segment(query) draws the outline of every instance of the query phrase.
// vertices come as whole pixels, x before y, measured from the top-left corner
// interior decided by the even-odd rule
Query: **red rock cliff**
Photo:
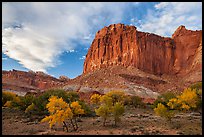
[[[55,87],[58,87],[64,85],[66,82],[51,76],[43,73],[44,72],[34,72],[30,71],[28,72],[16,70],[8,71],[3,71],[2,69],[2,79],[3,89],[6,89],[11,87],[12,84],[13,89],[17,89],[17,87],[29,87],[32,89],[38,89],[43,90]]]
[[[197,67],[197,69],[202,69],[201,67],[202,61],[201,56],[202,58],[202,31],[197,31],[187,30],[184,25],[177,28],[177,29],[172,36],[172,40],[173,39],[176,46],[176,49],[174,53],[175,54],[174,67],[174,71],[182,74],[182,73],[184,74],[188,72],[192,69]]]
[[[202,31],[195,31],[187,30],[184,26],[180,26],[175,32],[172,36],[172,38],[166,37],[162,37],[154,34],[137,31],[136,27],[122,24],[112,24],[111,26],[105,27],[96,33],[95,39],[94,39],[90,48],[89,49],[85,59],[83,73],[87,73],[93,71],[97,69],[115,65],[129,66],[133,66],[143,71],[148,72],[154,74],[173,74],[178,73],[185,72],[190,69],[195,61],[197,56],[197,52],[200,54],[202,53],[198,51],[199,45],[202,51]]]

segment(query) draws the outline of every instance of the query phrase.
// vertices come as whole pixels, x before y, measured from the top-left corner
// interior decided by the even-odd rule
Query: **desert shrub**
[[[199,82],[192,84],[189,88],[193,89],[191,90],[195,89],[196,91],[197,97],[198,95],[197,106],[194,110],[202,110],[202,82]]]
[[[131,105],[136,108],[140,108],[138,107],[142,108],[146,105],[145,104],[142,100],[143,99],[138,96],[131,96]]]
[[[49,114],[46,108],[46,104],[48,103],[48,100],[51,95],[50,95],[46,93],[44,94],[43,92],[43,94],[37,97],[33,102],[35,104],[36,108],[36,113],[39,115],[45,115]]]
[[[41,96],[42,98],[46,98],[47,101],[49,97],[53,96],[62,97],[62,99],[66,102],[71,102],[70,99],[70,98],[72,94],[71,95],[71,92],[69,96],[69,92],[62,89],[52,89],[45,91]]]
[[[202,82],[198,82],[190,86],[191,89],[195,89],[196,91],[196,93],[198,97],[197,104],[197,108],[196,106],[195,110],[202,110]]]
[[[167,92],[162,94],[162,100],[166,103],[171,99],[175,97],[176,97],[175,92],[174,94],[172,90],[171,92]]]
[[[133,96],[127,95],[124,100],[124,105],[127,106],[131,106],[132,104],[132,102],[131,97]]]
[[[198,97],[197,104],[197,106],[195,110],[201,110],[202,112],[202,90],[197,90],[196,93]]]
[[[2,105],[7,107],[14,108],[18,108],[19,105],[21,100],[20,101],[20,97],[16,94],[12,92],[4,91],[2,93]]]
[[[65,93],[67,93],[67,98],[68,98],[67,102],[70,102],[68,103],[72,102],[80,100],[79,99],[79,94],[75,91],[70,91]]]
[[[70,103],[74,101],[78,101],[79,100],[79,96],[77,92],[75,91],[66,91],[62,89],[53,89],[45,91],[41,96],[39,97],[44,98],[47,100],[50,96],[53,96],[62,97],[65,102]]]
[[[156,108],[159,103],[163,104],[163,99],[162,101],[161,96],[157,97],[157,99],[153,102],[154,103],[149,106],[153,109]]]
[[[25,113],[30,113],[34,111],[35,109],[35,104],[33,102],[32,104],[28,106],[25,110]]]
[[[159,103],[161,103],[166,106],[168,105],[166,104],[170,101],[169,100],[176,97],[176,94],[172,92],[174,91],[169,91],[171,92],[166,92],[160,95],[154,102],[151,106],[153,109],[157,107]]]
[[[13,106],[12,105],[12,101],[7,101],[4,105],[5,107],[12,108]]]
[[[19,108],[21,101],[20,97],[18,96],[16,96],[12,102],[12,106],[15,108],[19,109]]]
[[[78,101],[80,105],[81,105],[83,110],[84,110],[84,115],[81,116],[95,116],[95,112],[91,110],[90,106],[85,102],[80,100]]]
[[[199,90],[203,89],[202,88],[202,82],[198,82],[193,84],[188,88]]]
[[[7,91],[3,91],[2,94],[2,105],[4,105],[7,101],[11,101],[15,100],[15,99],[17,96],[15,93]]]
[[[18,107],[22,110],[25,111],[27,107],[33,103],[36,98],[35,96],[30,94],[30,95],[21,96],[20,98],[20,102]]]
[[[162,103],[158,103],[157,107],[155,108],[154,109],[155,114],[159,116],[164,117],[167,121],[171,121],[171,120],[175,114],[175,112],[176,111],[170,110],[164,105]]]
[[[46,108],[46,104],[48,103],[48,99],[52,96],[54,96],[61,97],[64,101],[68,103],[70,102],[70,98],[68,97],[70,97],[67,92],[61,89],[50,89],[52,90],[48,90],[46,91],[42,94],[36,98],[34,99],[33,103],[35,104],[36,108],[35,110],[36,114],[41,115],[45,115],[49,114]]]

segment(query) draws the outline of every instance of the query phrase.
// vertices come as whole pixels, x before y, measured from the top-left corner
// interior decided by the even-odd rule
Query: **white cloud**
[[[141,25],[142,22],[143,21],[136,18],[131,18],[130,21],[130,25],[132,25],[136,26],[136,27]]]
[[[2,60],[7,60],[9,58],[4,58],[3,56]]]
[[[84,50],[88,50],[90,48],[84,48]]]
[[[159,35],[166,36],[171,36],[176,29],[181,25],[185,25],[187,29],[197,30],[202,29],[202,3],[200,2],[162,2],[160,3],[155,5],[155,10],[149,10],[147,15],[145,19],[143,20],[141,25],[138,28],[138,30],[148,32],[155,33]]]
[[[85,45],[91,45],[92,42],[95,36],[95,34],[91,33],[85,36],[81,39],[79,40]],[[94,31],[94,33],[95,33],[95,32]]]
[[[117,23],[121,21],[123,16],[124,10],[127,4],[125,3],[117,3],[117,7],[115,3],[103,3],[99,2],[93,3],[94,2],[72,3],[62,3],[58,2],[56,3],[48,2],[42,3],[27,2],[23,3],[3,3],[2,8],[2,37],[3,53],[7,55],[7,56],[16,60],[25,67],[31,70],[36,71],[41,71],[45,72],[50,67],[54,67],[61,62],[57,60],[59,55],[65,51],[73,52],[77,45],[76,42],[82,42],[82,45],[86,45],[88,40],[81,40],[85,37],[91,41],[90,34],[97,32],[98,30],[111,23]],[[20,27],[12,27],[15,25]],[[70,63],[67,60],[66,63]]]
[[[54,62],[54,56],[55,56],[60,53],[58,51],[58,47],[57,47],[53,45],[57,42],[48,37],[38,34],[37,34],[32,30],[28,28],[19,29],[9,28],[5,28],[2,33],[3,49],[4,54],[5,54],[11,58],[16,59],[14,60],[19,60],[19,63],[23,65],[23,66],[32,70],[41,71],[46,72],[45,68],[48,67],[53,67],[54,65],[53,60]],[[32,40],[29,39],[32,37]]]
[[[82,57],[78,59],[83,60],[87,57],[85,56],[82,56]]]
[[[83,37],[84,40],[89,40],[94,36],[91,34],[88,35]]]
[[[155,8],[158,9],[164,8],[168,6],[168,2],[162,2],[160,3],[155,5]]]
[[[78,51],[72,50],[68,50],[67,53],[71,53],[76,52]]]

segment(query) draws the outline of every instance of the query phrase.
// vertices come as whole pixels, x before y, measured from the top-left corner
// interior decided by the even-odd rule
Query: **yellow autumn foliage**
[[[64,102],[62,98],[59,98],[55,96],[53,96],[49,98],[49,102],[46,106],[46,107],[48,110],[50,114],[50,116],[46,116],[45,118],[40,121],[43,122],[49,121],[50,128],[56,123],[61,123],[68,119],[70,119],[74,116],[73,115],[72,111],[69,106],[66,102]]]
[[[190,109],[191,108],[195,108],[197,107],[198,95],[197,96],[196,91],[195,89],[187,88],[185,89],[184,89],[183,93],[175,98],[170,99],[168,103],[167,104],[170,108],[171,109],[183,110],[185,111]]]
[[[18,103],[20,102],[20,98],[17,96],[18,95],[12,92],[7,91],[3,91],[2,94],[2,102],[3,106],[7,101],[19,102]]]
[[[7,101],[4,105],[5,107],[12,108],[12,101]]]
[[[2,102],[3,106],[12,108],[16,108],[21,102],[21,100],[18,95],[13,92],[5,91],[3,91],[2,94]]]
[[[194,108],[196,108],[196,104],[198,99],[198,97],[196,93],[196,89],[187,88],[187,90],[186,88],[180,96],[178,96],[178,100],[181,100],[181,102],[187,105],[189,105],[189,107]]]
[[[90,102],[93,104],[99,104],[101,96],[102,95],[97,94],[93,94],[90,99]]]
[[[165,107],[162,103],[158,103],[157,107],[155,108],[154,109],[155,114],[157,115],[165,118],[169,121],[171,121],[172,117],[175,115],[174,111],[168,110],[167,107]]]
[[[49,102],[46,106],[46,107],[48,110],[50,114],[52,114],[56,113],[56,111],[61,109],[64,110],[70,106],[65,102],[64,102],[62,98],[58,98],[57,96],[51,96],[53,97],[49,98]]]
[[[76,116],[80,114],[84,114],[84,111],[81,107],[81,106],[78,101],[73,101],[75,102],[72,102],[70,106],[71,106],[71,109],[74,116]]]
[[[113,104],[113,100],[110,96],[104,95],[100,98],[100,103],[103,104],[107,105],[108,106],[112,106]]]
[[[119,102],[124,103],[125,97],[126,97],[124,92],[115,90],[111,91],[107,93],[106,92],[106,96],[113,98],[112,99],[113,104],[116,104],[114,103]]]
[[[35,106],[35,104],[33,103],[27,107],[25,111],[25,113],[27,113],[33,110],[34,110]]]
[[[105,127],[105,123],[107,119],[107,118],[112,117],[110,116],[114,117],[115,124],[116,126],[116,123],[120,121],[120,117],[123,115],[124,111],[124,105],[125,97],[126,97],[124,92],[120,91],[111,91],[107,93],[99,98],[99,97],[96,99],[100,99],[100,104],[98,108],[96,110],[95,108],[96,115],[97,115],[103,118],[103,124]],[[92,97],[95,98],[97,97]]]

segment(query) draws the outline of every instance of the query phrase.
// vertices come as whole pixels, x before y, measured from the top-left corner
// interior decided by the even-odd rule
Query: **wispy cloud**
[[[171,36],[178,26],[183,25],[185,25],[187,29],[191,29],[194,30],[198,29],[202,29],[202,3],[200,2],[162,2],[160,3],[155,5],[154,10],[149,10],[147,14],[146,18],[143,19],[141,24],[138,28],[138,30],[155,33],[164,36]]]
[[[87,56],[83,56],[78,59],[83,60],[86,58],[86,57]]]
[[[3,53],[12,58],[16,60],[25,67],[34,71],[41,71],[45,72],[50,67],[55,67],[59,62],[57,59],[60,54],[65,51],[73,51],[76,47],[76,43],[85,38],[86,40],[80,41],[86,43],[89,38],[90,41],[90,33],[95,32],[100,29],[106,25],[113,23],[117,23],[121,21],[125,9],[126,3],[118,3],[116,7],[114,3],[100,3],[98,2],[94,3],[90,2],[82,3],[36,3],[32,2],[26,3],[3,3],[2,8],[2,37]]]
[[[143,21],[136,18],[131,18],[130,23],[130,25],[139,26],[141,25],[142,22]]]
[[[72,53],[77,52],[77,51],[73,49],[71,50],[65,51],[68,53]]]

